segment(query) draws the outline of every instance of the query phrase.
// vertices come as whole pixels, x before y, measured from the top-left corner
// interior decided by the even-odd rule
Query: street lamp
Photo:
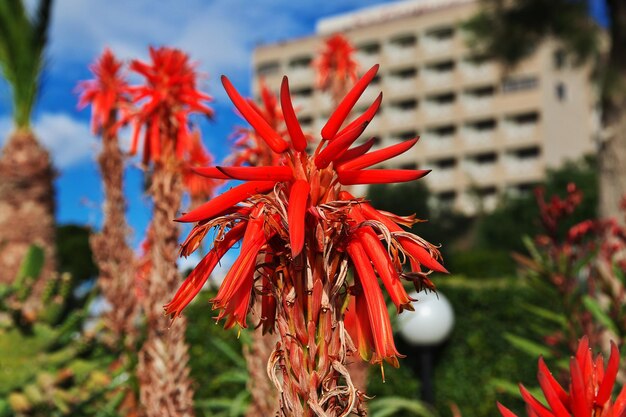
[[[398,316],[400,332],[404,339],[419,352],[419,359],[420,377],[422,384],[422,400],[432,405],[434,401],[433,376],[434,376],[433,359],[434,347],[444,341],[451,333],[454,323],[454,314],[451,304],[441,292],[423,291],[410,293],[410,297],[417,300],[412,303],[415,311],[403,313]]]

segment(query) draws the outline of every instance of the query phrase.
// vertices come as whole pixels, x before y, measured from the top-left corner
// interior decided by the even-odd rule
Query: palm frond
[[[9,0],[0,2],[0,71],[9,84],[12,94],[14,113],[14,121],[18,128],[28,129],[30,124],[30,118],[40,87],[40,81],[45,61],[44,52],[48,37],[48,30],[51,16],[52,0],[41,0],[32,19],[28,15],[22,0]]]

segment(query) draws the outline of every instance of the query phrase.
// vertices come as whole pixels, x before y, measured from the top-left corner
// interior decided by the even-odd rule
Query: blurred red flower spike
[[[190,114],[199,112],[210,118],[214,112],[202,101],[210,101],[211,97],[197,90],[196,81],[197,74],[187,54],[177,49],[163,47],[159,48],[150,48],[150,64],[134,59],[129,66],[131,70],[145,77],[145,84],[128,88],[133,102],[139,108],[132,116],[134,129],[131,154],[137,151],[140,130],[145,128],[142,162],[147,165],[150,161],[159,162],[164,155],[181,160],[191,145],[189,138],[188,118]],[[171,135],[167,126],[176,124],[176,135]]]
[[[343,170],[338,172],[339,182],[344,185],[369,184],[381,184],[414,181],[428,174],[431,170],[404,170],[382,169],[373,169],[369,170]]]
[[[211,218],[223,212],[232,206],[248,198],[253,195],[263,193],[272,190],[277,181],[251,181],[237,186],[222,194],[210,200],[196,209],[189,212],[175,220],[179,222],[195,222]]]
[[[352,88],[346,95],[335,110],[330,116],[327,122],[321,130],[321,135],[324,140],[332,140],[335,136],[343,123],[362,94],[373,79],[378,71],[379,66],[377,63],[369,70],[363,76]]]
[[[399,155],[411,149],[417,142],[420,138],[416,138],[411,140],[401,142],[397,144],[359,156],[348,161],[339,166],[337,170],[358,170],[363,169],[387,160]]]
[[[78,84],[78,90],[80,93],[78,108],[82,109],[90,104],[92,105],[91,128],[92,132],[96,134],[105,128],[109,129],[108,135],[116,135],[119,125],[116,121],[116,111],[124,104],[128,103],[127,95],[129,91],[128,85],[121,71],[122,65],[121,61],[118,61],[112,52],[107,47],[102,54],[90,68],[95,78],[92,80],[83,81]]]
[[[241,114],[250,124],[256,131],[261,136],[274,152],[279,153],[285,152],[289,146],[287,142],[276,132],[258,112],[252,108],[248,102],[240,95],[226,76],[222,76],[221,79],[224,87],[230,99]]]
[[[227,176],[232,179],[247,181],[273,181],[277,182],[282,181],[290,181],[293,177],[293,172],[291,168],[284,166],[273,166],[271,167],[217,167],[217,169],[224,173]]]
[[[345,127],[340,130],[336,135],[341,135],[347,131],[365,122],[369,123],[373,119],[377,112],[382,102],[383,94],[381,91],[376,99],[368,108],[364,113],[359,116]]]
[[[300,254],[304,245],[305,233],[305,219],[307,203],[309,197],[310,187],[308,182],[304,180],[297,180],[293,185],[290,193],[288,211],[288,218],[290,241],[292,257],[294,258]]]
[[[307,141],[295,113],[290,94],[288,80],[286,76],[282,80],[280,94],[281,107],[288,132],[295,150],[301,152],[306,150],[307,145]]]
[[[320,169],[326,168],[332,161],[341,157],[347,150],[358,138],[363,132],[367,126],[367,122],[357,126],[337,137],[326,145],[326,146],[314,159],[316,167]]]

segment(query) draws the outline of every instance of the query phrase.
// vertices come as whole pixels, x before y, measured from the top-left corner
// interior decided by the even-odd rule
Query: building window
[[[517,158],[522,159],[534,159],[538,158],[541,152],[540,148],[536,146],[532,147],[531,147],[520,149],[514,152]]]
[[[558,82],[555,87],[555,91],[556,97],[560,102],[566,101],[567,97],[567,92],[565,84],[561,82]]]
[[[414,78],[417,74],[417,69],[413,67],[408,67],[410,68],[405,68],[391,71],[389,72],[389,76],[393,78],[404,79],[409,79]]]
[[[407,100],[402,100],[391,103],[390,106],[402,110],[413,110],[417,108],[418,104],[417,100],[415,99],[405,99]]]
[[[492,164],[496,163],[497,159],[497,154],[494,152],[487,152],[489,153],[485,153],[479,154],[474,157],[473,156],[474,161],[478,163],[479,164]]]
[[[380,49],[380,43],[371,42],[370,43],[366,43],[362,44],[357,47],[358,51],[361,52],[366,55],[374,55],[379,53]]]
[[[566,53],[564,49],[559,49],[554,52],[553,56],[553,60],[554,68],[557,69],[562,69],[565,67],[566,63]]]
[[[290,68],[299,68],[308,67],[310,66],[312,61],[312,57],[307,55],[306,56],[302,56],[294,57],[294,58],[290,60],[289,65]]]
[[[417,41],[417,37],[413,34],[402,34],[404,35],[399,35],[394,37],[390,39],[390,44],[397,47],[403,48],[407,48],[415,45]]]
[[[450,39],[454,36],[454,28],[452,27],[443,27],[439,28],[433,29],[427,31],[426,36],[431,37],[429,38],[434,38],[440,41],[444,41]]]
[[[534,89],[538,87],[539,81],[537,77],[533,76],[524,76],[520,77],[508,78],[503,81],[502,88],[502,93],[508,93],[526,90]]]
[[[260,76],[265,76],[275,74],[279,72],[280,67],[280,63],[277,61],[267,61],[269,62],[260,63],[257,67],[257,74]]]
[[[453,158],[444,158],[446,159],[442,159],[435,161],[434,162],[434,163],[437,167],[438,168],[442,170],[454,168],[457,164],[457,160]]]

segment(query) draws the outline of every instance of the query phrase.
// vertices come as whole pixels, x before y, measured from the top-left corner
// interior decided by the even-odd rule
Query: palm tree
[[[29,17],[21,0],[0,1],[0,69],[10,88],[12,96],[14,129],[4,146],[0,155],[0,282],[11,282],[16,275],[19,265],[29,246],[35,244],[43,248],[45,255],[45,264],[34,292],[35,297],[40,287],[55,269],[55,250],[54,191],[53,186],[54,172],[48,152],[40,144],[34,134],[31,124],[31,116],[40,88],[41,75],[44,65],[44,55],[51,12],[52,0],[40,0],[33,18]]]

